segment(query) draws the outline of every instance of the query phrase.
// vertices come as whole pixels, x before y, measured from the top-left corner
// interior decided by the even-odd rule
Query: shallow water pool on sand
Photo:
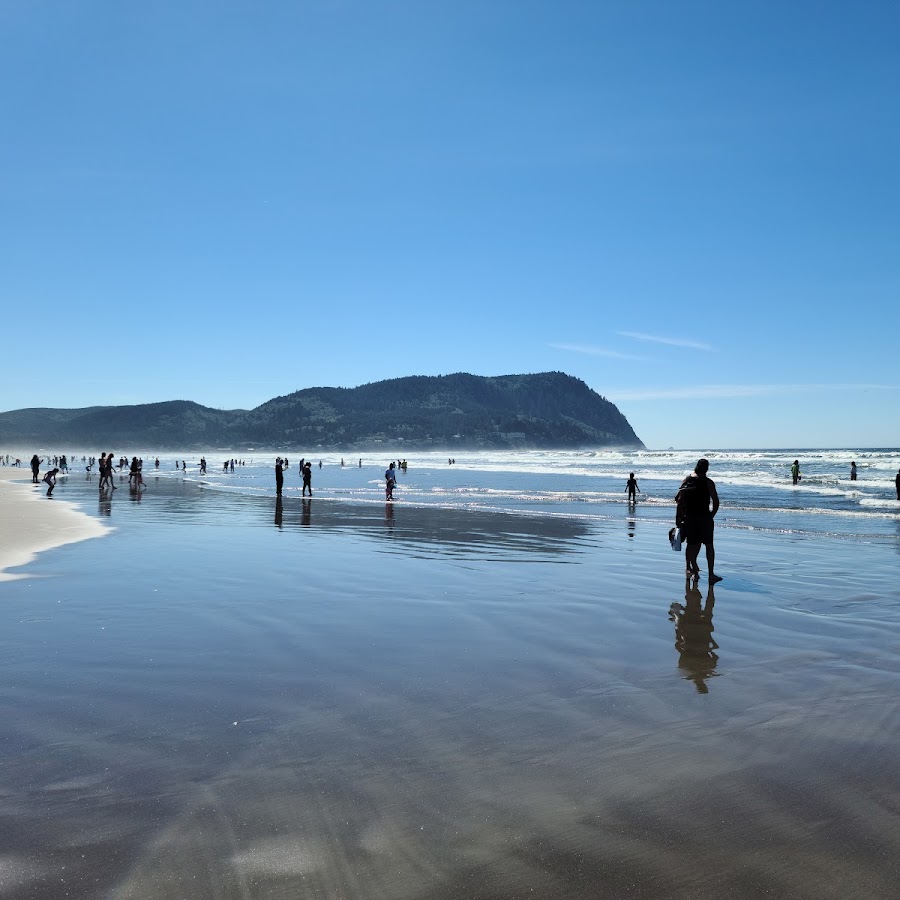
[[[161,480],[136,500],[125,489],[100,502],[93,484],[68,490],[117,529],[108,537],[44,554],[26,580],[0,585],[0,749],[0,897],[23,898],[521,897],[893,897],[897,886],[900,693],[898,553],[891,545],[722,531],[717,538],[722,585],[691,591],[660,524],[629,515],[597,522],[474,511],[239,496]]]

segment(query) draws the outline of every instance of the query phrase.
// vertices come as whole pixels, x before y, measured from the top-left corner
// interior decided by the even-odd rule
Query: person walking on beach
[[[792,479],[793,485],[797,485],[802,477],[800,471],[800,467],[799,462],[796,458],[790,468]]]
[[[309,496],[312,497],[311,482],[311,477],[312,473],[311,462],[307,461],[302,470],[302,479],[303,483],[302,490],[302,496],[306,496],[307,489],[309,492]]]
[[[686,560],[687,576],[697,578],[700,573],[697,560],[701,544],[705,543],[709,583],[713,584],[723,579],[714,573],[715,554],[714,545],[714,518],[719,508],[719,499],[714,482],[707,477],[709,461],[702,457],[697,463],[693,473],[684,479],[675,497],[677,506],[676,515],[676,525],[680,527],[686,545]]]
[[[56,483],[56,474],[60,471],[58,468],[54,468],[47,472],[42,479],[44,483],[48,485],[48,488],[46,496],[50,498]]]
[[[385,473],[386,487],[386,500],[393,500],[393,491],[396,484],[396,474],[395,463],[392,461]]]
[[[635,475],[632,471],[626,484],[627,495],[628,503],[632,504],[636,502],[636,494],[639,490],[638,484],[635,478]]]
[[[276,460],[275,467],[276,491],[278,495],[282,495],[283,485],[283,473],[282,460],[279,456]]]
[[[39,482],[40,459],[35,453],[30,462],[32,473],[32,484],[38,484]]]
[[[853,462],[852,460],[850,468],[850,481],[857,481],[857,466],[854,460]]]

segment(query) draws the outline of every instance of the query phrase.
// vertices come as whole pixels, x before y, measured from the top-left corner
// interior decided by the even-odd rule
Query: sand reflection
[[[678,666],[684,677],[693,682],[699,693],[708,693],[708,680],[718,674],[715,670],[719,658],[716,652],[718,645],[713,637],[713,611],[715,603],[714,587],[709,585],[705,602],[696,580],[686,579],[684,604],[673,603],[670,608],[669,615],[675,625],[675,647],[679,652]]]

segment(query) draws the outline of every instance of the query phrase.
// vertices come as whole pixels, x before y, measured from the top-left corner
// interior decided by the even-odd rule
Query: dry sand
[[[0,582],[26,577],[26,573],[8,573],[7,569],[27,565],[38,553],[64,545],[104,535],[110,530],[98,521],[79,511],[71,504],[56,498],[47,501],[45,485],[35,486],[30,483],[30,472],[28,468],[0,467]]]

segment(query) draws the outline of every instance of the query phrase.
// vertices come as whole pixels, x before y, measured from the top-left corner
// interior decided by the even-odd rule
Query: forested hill
[[[463,374],[406,377],[349,388],[309,388],[271,400],[252,410],[216,410],[188,401],[71,410],[55,409],[29,409],[0,413],[0,446],[39,446],[54,449],[79,448],[206,449],[260,446],[290,450],[331,449],[353,451],[386,444],[398,451],[418,449],[491,448],[644,447],[619,409],[579,380],[561,372],[486,377]]]

